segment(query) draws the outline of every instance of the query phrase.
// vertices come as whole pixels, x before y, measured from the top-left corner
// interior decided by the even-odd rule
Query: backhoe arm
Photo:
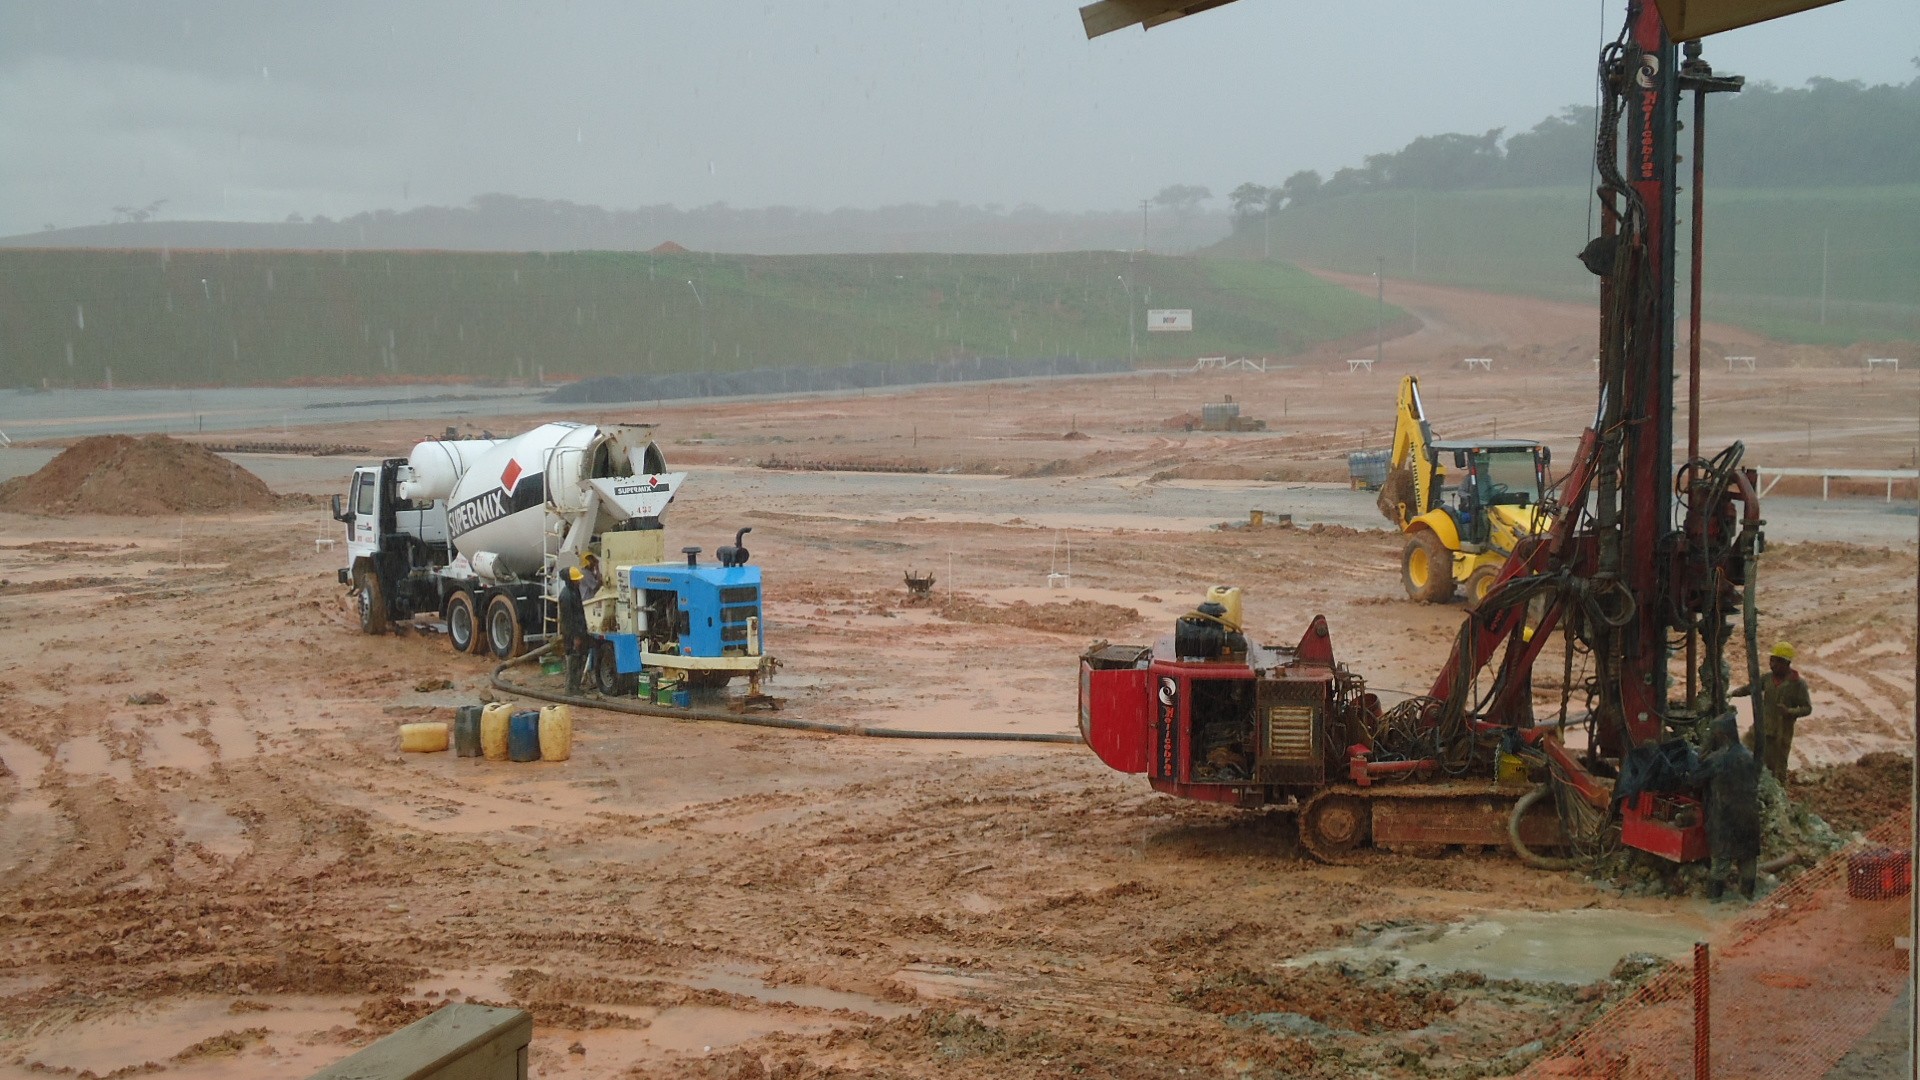
[[[1400,382],[1393,442],[1388,465],[1390,470],[1406,469],[1413,472],[1416,504],[1408,508],[1408,520],[1433,508],[1438,473],[1431,448],[1432,434],[1419,394],[1417,378],[1408,374]]]

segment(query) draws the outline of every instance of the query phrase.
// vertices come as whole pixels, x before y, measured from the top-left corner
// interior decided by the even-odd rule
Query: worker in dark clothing
[[[1796,651],[1790,643],[1780,642],[1773,647],[1769,660],[1769,672],[1760,679],[1762,733],[1764,737],[1763,753],[1765,766],[1783,785],[1787,778],[1790,749],[1797,720],[1811,713],[1811,700],[1806,682],[1792,666]],[[1744,684],[1730,691],[1729,696],[1749,696],[1754,690],[1753,684]],[[1751,728],[1746,737],[1746,746],[1753,750],[1755,733]]]
[[[586,670],[590,673],[597,671],[599,650],[605,646],[604,640],[598,635],[609,628],[609,605],[597,605],[588,612],[588,625],[589,642],[586,655]],[[580,557],[581,580],[579,587],[583,608],[601,592],[603,582],[598,559],[594,552],[586,551]]]
[[[1694,768],[1689,778],[1692,783],[1707,785],[1707,831],[1711,858],[1708,889],[1709,898],[1717,900],[1723,896],[1729,871],[1737,866],[1741,895],[1753,899],[1761,837],[1758,790],[1760,765],[1740,740],[1736,713],[1728,712],[1714,720],[1708,754]]]
[[[582,693],[583,676],[592,643],[588,630],[581,594],[582,572],[577,566],[566,570],[564,583],[557,597],[558,621],[562,649],[566,656],[567,682],[567,693],[573,696]]]

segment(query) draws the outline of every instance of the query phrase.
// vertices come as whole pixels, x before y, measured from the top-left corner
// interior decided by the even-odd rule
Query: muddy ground
[[[1734,913],[1696,901],[1624,896],[1573,875],[1526,870],[1506,854],[1370,855],[1338,868],[1304,860],[1286,815],[1232,812],[1160,797],[1076,747],[876,741],[581,711],[572,761],[518,765],[397,752],[396,726],[481,698],[489,669],[430,632],[362,637],[333,579],[341,553],[320,502],[348,468],[242,457],[285,498],[279,510],[169,516],[0,517],[0,1075],[300,1076],[451,1000],[517,1003],[534,1011],[538,1076],[1392,1076],[1509,1074],[1627,988],[1640,966],[1615,962],[1642,943],[1713,935]],[[1260,375],[1147,376],[795,401],[640,407],[580,419],[654,419],[670,461],[693,475],[669,517],[670,545],[718,546],[742,525],[768,580],[768,641],[786,665],[774,688],[790,715],[900,727],[1063,732],[1074,726],[1075,656],[1091,638],[1151,642],[1212,582],[1242,584],[1255,637],[1287,642],[1324,611],[1338,655],[1385,692],[1419,691],[1436,671],[1462,613],[1401,598],[1395,536],[1365,524],[1313,524],[1314,509],[1372,497],[1344,491],[1345,452],[1385,437],[1398,367],[1417,370],[1441,433],[1543,437],[1565,453],[1593,404],[1578,309],[1428,289],[1407,298],[1428,328],[1388,347],[1394,371],[1351,377],[1337,352]],[[1779,541],[1766,556],[1762,635],[1797,643],[1816,703],[1794,746],[1805,794],[1854,828],[1898,802],[1898,766],[1826,768],[1912,744],[1916,556],[1910,494],[1904,502],[1777,500]],[[1751,375],[1709,374],[1708,447],[1745,437],[1755,464],[1910,466],[1920,377],[1875,375],[1805,358]],[[1379,962],[1314,954],[1487,916],[1604,917],[1617,929],[1563,967],[1390,976]],[[1166,420],[1230,393],[1273,431],[1222,436],[1168,428]],[[439,425],[392,423],[315,434],[398,452]],[[927,473],[776,472],[758,466],[769,457]],[[1251,508],[1286,514],[1299,504],[1296,528],[1215,528]],[[937,575],[935,603],[909,605],[900,581],[908,569]],[[1500,346],[1493,377],[1455,370]]]

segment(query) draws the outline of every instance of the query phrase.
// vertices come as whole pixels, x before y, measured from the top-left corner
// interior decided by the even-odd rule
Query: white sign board
[[[1147,329],[1151,332],[1191,332],[1193,328],[1193,313],[1191,309],[1150,309],[1147,314]]]

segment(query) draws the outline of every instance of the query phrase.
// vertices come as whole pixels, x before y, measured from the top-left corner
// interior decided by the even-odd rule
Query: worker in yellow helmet
[[[591,599],[601,591],[602,578],[597,554],[588,550],[580,555],[580,568],[582,575],[581,594],[583,599]]]
[[[1787,778],[1789,755],[1796,722],[1811,713],[1811,700],[1806,682],[1792,666],[1795,655],[1793,645],[1781,641],[1772,648],[1769,659],[1769,672],[1761,677],[1759,684],[1762,705],[1760,722],[1764,736],[1761,755],[1765,768],[1784,784]],[[1730,691],[1730,696],[1747,696],[1755,690],[1750,682]],[[1755,744],[1755,730],[1749,727],[1744,741],[1751,749]]]

